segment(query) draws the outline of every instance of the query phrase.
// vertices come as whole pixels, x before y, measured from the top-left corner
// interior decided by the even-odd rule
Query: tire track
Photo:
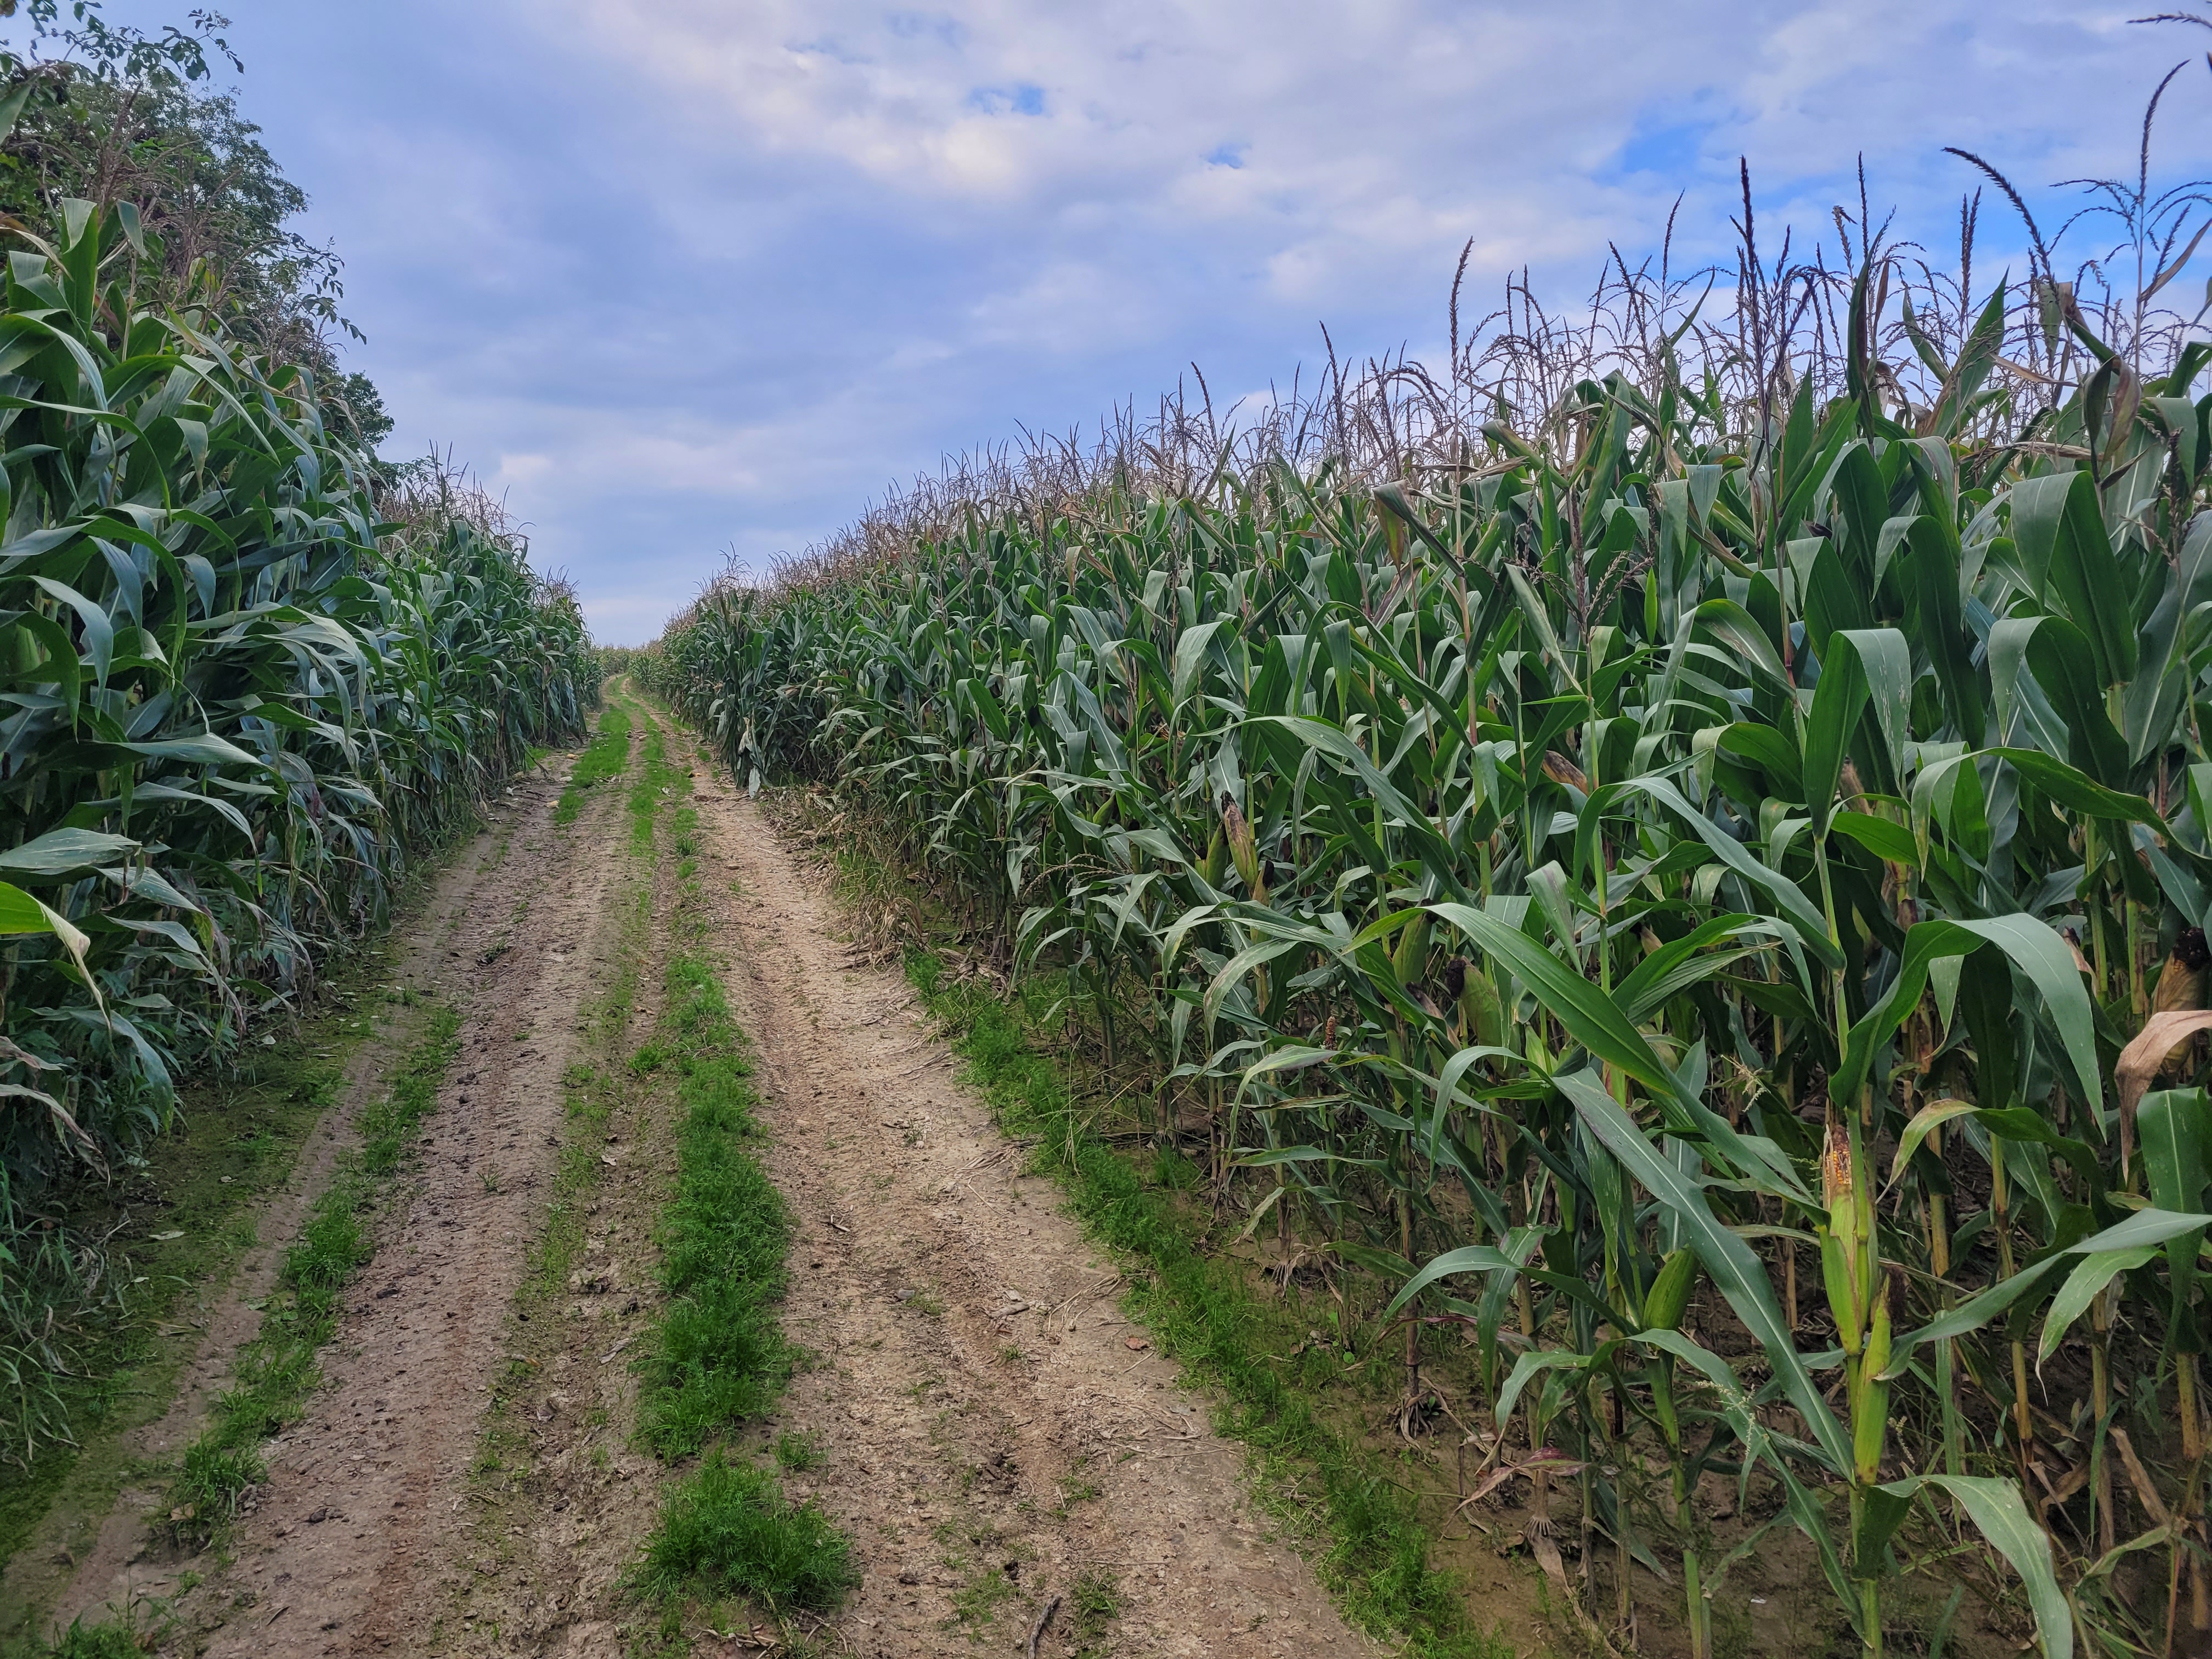
[[[550,823],[558,786],[542,781],[518,792],[519,815],[507,856],[478,876],[452,930],[440,969],[445,993],[463,1000],[462,1046],[425,1129],[422,1168],[392,1198],[379,1224],[379,1254],[353,1285],[338,1340],[323,1356],[324,1384],[305,1419],[266,1449],[270,1482],[232,1541],[235,1562],[198,1596],[208,1656],[313,1656],[416,1651],[426,1632],[410,1623],[410,1599],[450,1557],[481,1416],[502,1357],[504,1321],[542,1218],[543,1194],[563,1114],[561,1079],[575,1038],[574,1024],[607,957],[609,892],[623,826],[611,801],[596,799],[573,828],[557,832]]]
[[[901,975],[851,963],[830,899],[811,889],[753,803],[718,780],[702,777],[696,790],[706,847],[738,879],[721,919],[733,1006],[757,1048],[775,1147],[767,1163],[798,1217],[786,1328],[820,1359],[793,1382],[780,1425],[817,1436],[829,1454],[822,1468],[787,1480],[793,1497],[811,1497],[854,1534],[865,1583],[832,1626],[844,1650],[874,1659],[972,1653],[976,1638],[1018,1644],[1054,1595],[1063,1606],[1040,1651],[1073,1652],[1078,1585],[1111,1586],[1120,1609],[1090,1650],[1232,1658],[1372,1654],[1246,1491],[1239,1449],[1211,1432],[1203,1405],[1119,1311],[1118,1276],[1060,1208],[1057,1188],[1033,1175],[956,1076],[956,1060],[930,1038]]]

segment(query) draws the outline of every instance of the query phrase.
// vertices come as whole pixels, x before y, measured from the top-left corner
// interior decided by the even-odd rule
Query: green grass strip
[[[554,811],[555,823],[568,824],[578,816],[585,793],[599,784],[620,775],[627,768],[632,721],[629,714],[619,702],[613,702],[602,712],[595,736],[579,757]]]
[[[935,953],[910,949],[905,967],[930,1013],[942,1023],[1006,1133],[1038,1135],[1036,1158],[1068,1191],[1076,1213],[1097,1238],[1147,1268],[1130,1296],[1132,1310],[1191,1376],[1220,1389],[1228,1399],[1216,1427],[1251,1446],[1276,1473],[1311,1472],[1331,1541],[1317,1570],[1348,1619],[1371,1636],[1402,1641],[1404,1653],[1426,1659],[1511,1659],[1509,1642],[1474,1623],[1452,1577],[1429,1566],[1429,1536],[1410,1495],[1389,1478],[1376,1458],[1314,1413],[1311,1391],[1322,1380],[1280,1357],[1303,1346],[1304,1324],[1290,1311],[1251,1292],[1234,1265],[1200,1253],[1166,1193],[1148,1186],[1131,1162],[1093,1135],[1061,1070],[1032,1042],[1027,999],[1005,1003],[975,984],[947,985]]]
[[[762,1416],[780,1395],[791,1367],[775,1310],[785,1291],[791,1226],[787,1206],[745,1143],[759,1136],[750,1064],[718,982],[704,962],[689,954],[672,960],[666,971],[666,1004],[658,1034],[633,1062],[641,1070],[672,1069],[681,1113],[677,1194],[662,1222],[662,1278],[670,1299],[645,1370],[641,1414],[644,1438],[664,1458],[696,1455],[718,1433]]]
[[[460,1014],[452,1007],[434,1008],[424,1036],[404,1062],[389,1091],[364,1109],[356,1122],[362,1138],[361,1168],[368,1176],[386,1176],[397,1170],[404,1148],[414,1141],[422,1119],[435,1109],[438,1089],[459,1048]]]
[[[670,1489],[635,1580],[678,1631],[684,1603],[744,1596],[776,1616],[833,1607],[858,1579],[847,1537],[812,1504],[791,1504],[774,1475],[728,1442],[772,1409],[791,1376],[794,1357],[778,1322],[792,1231],[789,1210],[750,1147],[761,1138],[750,1051],[704,951],[709,903],[697,878],[698,821],[686,769],[668,763],[659,728],[648,730],[629,805],[636,844],[651,848],[662,805],[672,800],[671,848],[678,860],[673,933],[679,949],[665,968],[664,1006],[653,1039],[631,1060],[640,1074],[670,1073],[678,1113],[677,1188],[659,1227],[666,1305],[641,1364],[640,1437],[665,1460],[706,1455]]]
[[[385,1096],[364,1111],[360,1121],[364,1145],[316,1201],[299,1238],[286,1252],[276,1293],[264,1309],[259,1331],[238,1352],[233,1387],[218,1398],[210,1426],[185,1449],[179,1478],[171,1488],[171,1524],[179,1535],[203,1541],[220,1534],[234,1518],[240,1493],[267,1475],[257,1447],[304,1416],[307,1399],[321,1381],[317,1352],[336,1333],[343,1288],[374,1253],[362,1218],[382,1178],[398,1167],[403,1149],[434,1103],[439,1085],[459,1049],[459,1015],[450,1007],[438,1007]]]
[[[628,808],[631,821],[634,848],[641,852],[649,850],[653,843],[656,812],[664,798],[674,792],[678,781],[688,781],[688,775],[678,771],[665,763],[665,739],[657,725],[647,729],[641,747],[641,767],[629,797]]]

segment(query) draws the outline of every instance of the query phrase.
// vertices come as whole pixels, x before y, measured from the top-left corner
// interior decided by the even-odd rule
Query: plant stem
[[[1943,1469],[1954,1476],[1964,1474],[1964,1425],[1959,1411],[1956,1393],[1953,1340],[1942,1337],[1936,1343],[1936,1374],[1941,1417]],[[1942,1194],[1932,1193],[1927,1196],[1931,1268],[1937,1279],[1947,1279],[1951,1268],[1950,1245],[1946,1200]],[[1928,1136],[1929,1147],[1940,1159],[1942,1151],[1942,1133],[1940,1127]],[[1938,1291],[1938,1310],[1948,1310],[1952,1299],[1947,1289]]]
[[[1991,1206],[1999,1261],[2000,1279],[2009,1279],[2015,1273],[2008,1221],[2008,1184],[2004,1170],[2003,1141],[1995,1135],[1990,1136]],[[2016,1340],[2010,1345],[2014,1390],[2014,1413],[2017,1452],[2024,1479],[2033,1437],[2024,1343]]]
[[[1700,1565],[1697,1550],[1692,1547],[1685,1549],[1683,1556],[1686,1607],[1692,1659],[1711,1659],[1710,1610],[1705,1602],[1701,1583]]]

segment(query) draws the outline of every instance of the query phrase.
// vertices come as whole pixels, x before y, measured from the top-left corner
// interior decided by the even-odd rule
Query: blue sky
[[[314,203],[305,228],[346,258],[349,313],[368,336],[349,356],[379,380],[399,425],[388,454],[451,446],[527,520],[539,564],[570,575],[604,643],[641,643],[734,551],[758,567],[833,531],[885,487],[957,450],[1090,421],[1115,400],[1153,398],[1196,360],[1221,402],[1317,360],[1320,321],[1353,354],[1437,342],[1454,261],[1472,236],[1469,310],[1524,263],[1562,300],[1584,289],[1612,240],[1633,258],[1656,245],[1677,191],[1686,191],[1677,246],[1711,257],[1726,244],[1739,154],[1750,157],[1763,225],[1821,231],[1859,156],[1906,232],[1951,243],[1965,170],[1942,146],[1980,150],[2057,208],[2060,179],[2132,170],[2144,98],[2168,66],[2194,55],[2162,112],[2158,150],[2173,169],[2212,156],[2212,33],[2126,25],[2146,4],[1840,0],[1755,6],[1572,0],[1547,5],[1127,0],[1108,6],[988,1],[909,9],[842,0],[227,0],[243,109]],[[183,10],[110,0],[118,19],[161,21]]]

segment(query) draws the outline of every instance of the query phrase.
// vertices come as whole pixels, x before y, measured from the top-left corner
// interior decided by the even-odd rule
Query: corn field
[[[2145,175],[2101,186],[2068,235],[2112,234],[2075,266],[2027,222],[2029,276],[1974,288],[1978,197],[1966,204],[1957,264],[1885,240],[1861,210],[1812,255],[1760,253],[1747,184],[1735,269],[1692,276],[1617,261],[1588,313],[1554,317],[1523,286],[1464,332],[1455,289],[1449,362],[1331,364],[1317,389],[1229,414],[1187,395],[1076,442],[964,463],[757,586],[732,571],[672,623],[641,670],[748,781],[827,781],[851,820],[885,826],[957,890],[1014,971],[1060,975],[1092,1011],[1110,1074],[1144,1084],[1143,1127],[1204,1142],[1213,1203],[1282,1255],[1378,1278],[1405,1435],[1468,1432],[1463,1492],[1522,1494],[1531,1551],[1563,1586],[1556,1534],[1581,1528],[1583,1613],[1626,1641],[1639,1603],[1706,1659],[1729,1570],[1777,1528],[1801,1532],[1857,1643],[1879,1653],[1900,1578],[1976,1583],[2048,1657],[2196,1650],[2212,1623],[2203,1378],[2212,1108],[2204,1086],[2212,872],[2212,350],[2167,304],[2207,209],[2198,187],[2154,194]],[[1765,1496],[1724,1552],[1707,1519],[1715,1484]]]
[[[0,663],[7,685],[0,722],[0,1379],[10,1457],[70,1435],[50,1382],[70,1365],[73,1315],[102,1294],[100,1255],[40,1212],[65,1177],[102,1174],[169,1124],[180,1074],[230,1054],[249,1030],[296,1006],[329,951],[379,926],[410,855],[447,836],[535,746],[578,732],[598,680],[574,596],[532,572],[519,539],[456,501],[447,477],[380,489],[368,459],[324,429],[312,376],[249,350],[212,309],[175,304],[158,244],[131,209],[70,202],[46,235],[15,226],[0,314]]]

